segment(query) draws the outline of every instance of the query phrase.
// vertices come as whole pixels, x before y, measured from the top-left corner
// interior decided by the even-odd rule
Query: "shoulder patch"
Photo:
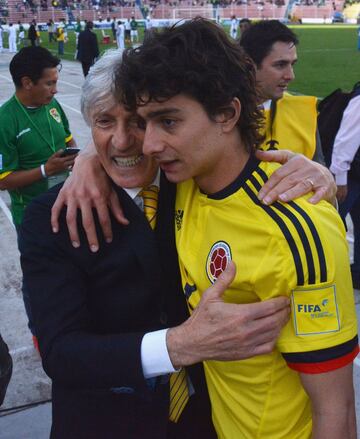
[[[323,334],[333,332],[338,332],[340,328],[339,316],[337,304],[336,289],[334,285],[315,288],[299,288],[292,290],[291,295],[292,306],[294,326],[296,335],[312,335]]]

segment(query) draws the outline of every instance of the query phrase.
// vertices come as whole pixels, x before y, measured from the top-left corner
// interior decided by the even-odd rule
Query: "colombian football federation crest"
[[[59,113],[58,112],[56,108],[51,108],[49,111],[50,115],[54,118],[57,123],[61,123],[61,118]]]
[[[211,283],[214,283],[220,275],[226,268],[229,262],[232,258],[231,254],[231,250],[229,246],[226,242],[222,241],[218,241],[212,246],[208,255],[206,263],[206,269],[207,275]]]

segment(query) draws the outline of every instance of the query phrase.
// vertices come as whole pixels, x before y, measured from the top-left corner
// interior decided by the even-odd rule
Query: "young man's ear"
[[[216,122],[221,123],[222,131],[225,133],[232,131],[236,125],[240,117],[241,111],[241,104],[238,98],[233,98],[231,102],[227,106],[223,107],[219,113],[215,116]]]
[[[32,88],[33,84],[32,80],[29,77],[25,76],[21,78],[21,83],[23,88],[27,90],[30,90]]]

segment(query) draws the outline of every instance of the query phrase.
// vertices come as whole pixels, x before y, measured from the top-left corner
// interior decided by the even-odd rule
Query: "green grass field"
[[[327,95],[336,88],[340,87],[346,90],[350,90],[355,82],[360,81],[360,51],[357,50],[357,26],[341,25],[336,26],[330,25],[328,26],[294,26],[293,29],[299,37],[300,43],[298,49],[298,56],[299,60],[295,68],[296,79],[291,86],[291,90],[306,94],[310,94],[322,97]]]
[[[298,54],[299,60],[295,68],[296,78],[291,87],[291,91],[323,97],[327,95],[339,86],[346,90],[350,90],[355,82],[360,80],[360,53],[357,49],[357,25],[326,25],[322,26],[310,25],[291,26],[300,39]],[[69,41],[65,45],[65,54],[63,58],[73,60],[75,49],[75,37],[74,32],[68,31]],[[41,32],[42,45],[57,53],[57,43],[48,44],[47,32]],[[102,38],[101,32],[97,30],[101,53],[115,44],[105,45],[101,43]],[[142,39],[142,28],[139,33]],[[110,29],[105,32],[110,35]],[[5,40],[4,47],[8,46]]]

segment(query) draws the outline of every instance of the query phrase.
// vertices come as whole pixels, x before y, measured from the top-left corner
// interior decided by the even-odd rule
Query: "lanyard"
[[[47,119],[51,137],[51,144],[42,132],[40,128],[36,125],[29,115],[27,111],[21,103],[16,95],[14,95],[16,101],[28,120],[38,133],[47,145],[49,145],[53,153],[56,153],[54,138],[52,129],[51,124],[48,113],[47,105],[43,105]]]
[[[269,150],[276,150],[279,149],[275,146],[279,144],[278,140],[273,139],[273,126],[275,119],[277,107],[276,101],[275,100],[271,100],[270,109],[270,115],[269,126],[270,124],[269,130],[270,138],[271,139],[266,142],[266,145],[269,145]]]

